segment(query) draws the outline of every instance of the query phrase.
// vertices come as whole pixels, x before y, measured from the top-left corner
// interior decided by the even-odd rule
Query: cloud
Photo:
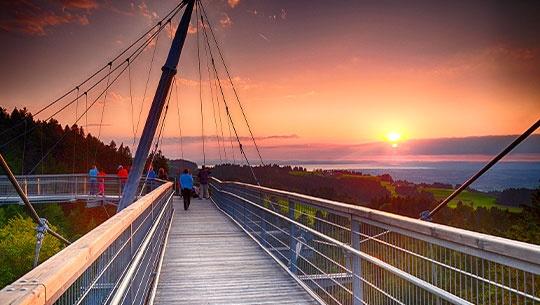
[[[167,26],[166,30],[167,34],[167,35],[170,39],[174,38],[174,36],[177,30],[177,25],[171,23],[171,26]],[[188,34],[196,34],[197,32],[197,27],[192,25],[191,22],[188,27]]]
[[[228,2],[227,0],[228,4],[231,8],[235,8],[240,2],[240,0],[228,0]]]
[[[233,23],[231,19],[226,13],[222,13],[222,16],[219,21],[222,28],[227,28],[231,27]]]
[[[282,140],[297,139],[300,137],[294,133],[289,135],[282,135],[256,136],[255,139],[258,142],[262,142],[272,140]],[[182,143],[187,145],[192,144],[198,144],[202,143],[202,136],[182,136]],[[164,137],[162,140],[163,145],[176,144],[180,141],[178,137]],[[239,138],[243,145],[249,146],[252,145],[252,141],[251,137],[245,136],[240,136]],[[206,143],[217,143],[217,135],[205,135],[204,139]],[[236,138],[224,137],[222,141],[228,142],[232,140],[236,142]],[[221,135],[220,140],[221,142]]]
[[[94,0],[61,0],[62,3],[65,8],[71,8],[89,10],[94,10],[98,8],[99,4]]]
[[[280,13],[279,15],[280,19],[285,20],[287,17],[287,11],[285,9],[281,9]]]
[[[156,12],[149,9],[146,3],[147,2],[142,1],[137,7],[138,13],[149,21],[152,22],[156,21],[159,17],[157,13]]]
[[[44,36],[48,33],[48,29],[65,24],[89,25],[89,20],[86,13],[77,12],[82,9],[89,11],[97,8],[98,4],[94,1],[88,0],[79,0],[77,1],[62,1],[62,6],[56,5],[50,5],[47,7],[41,7],[32,3],[24,1],[3,1],[0,5],[0,10],[7,12],[7,16],[0,21],[0,29],[9,32],[17,32],[37,36]]]

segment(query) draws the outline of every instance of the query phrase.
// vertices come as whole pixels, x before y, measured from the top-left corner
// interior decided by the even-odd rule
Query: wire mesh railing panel
[[[54,201],[87,200],[94,201],[98,200],[115,201],[119,200],[126,182],[126,178],[120,178],[115,175],[110,175],[94,177],[90,177],[84,174],[61,174],[57,175],[16,176],[21,187],[31,201]],[[6,176],[0,176],[0,204],[7,203],[12,203],[20,201],[18,194]],[[142,177],[137,193],[143,195],[148,193],[166,182],[158,179],[152,179],[147,181]]]
[[[163,193],[138,216],[129,227],[122,232],[89,267],[85,269],[82,273],[64,293],[58,298],[54,304],[62,305],[75,304],[109,304],[114,296],[118,293],[121,281],[125,279],[128,268],[135,268],[134,274],[128,283],[127,288],[122,290],[121,304],[145,304],[155,276],[160,254],[163,249],[169,223],[172,216],[173,209],[172,202],[172,187]],[[142,259],[134,266],[134,259],[137,254],[142,255]],[[143,240],[149,240],[148,245],[143,245]]]
[[[361,229],[358,233],[361,237],[361,250],[386,262],[412,275],[474,304],[540,304],[539,283],[540,275],[517,267],[512,265],[510,259],[506,259],[506,263],[502,263],[506,258],[495,261],[455,249],[447,242],[445,247],[441,241],[437,244],[408,235],[404,232],[389,231],[388,226],[382,227],[362,222]]]
[[[523,304],[540,304],[540,264],[533,262],[523,262],[520,257],[483,250],[481,240],[486,237],[485,243],[500,243],[505,247],[520,249],[524,245],[510,240],[498,241],[480,234],[468,231],[455,232],[452,228],[425,222],[413,221],[414,226],[407,230],[394,224],[403,217],[386,214],[375,221],[368,215],[378,212],[363,208],[361,212],[355,207],[307,196],[239,183],[224,183],[214,179],[211,184],[211,196],[215,203],[289,270],[292,275],[327,304],[494,304],[498,305]],[[443,238],[421,234],[432,230],[430,226],[437,226],[452,234]],[[456,240],[464,240],[460,234],[478,236],[478,240],[468,245]],[[540,250],[537,246],[530,245],[533,253]]]

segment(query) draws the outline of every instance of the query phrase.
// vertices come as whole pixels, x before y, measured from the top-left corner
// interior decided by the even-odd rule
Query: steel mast
[[[148,156],[150,148],[154,138],[161,114],[174,76],[177,72],[177,67],[181,53],[187,34],[194,5],[195,0],[184,0],[187,4],[179,25],[177,29],[165,64],[162,68],[162,74],[149,112],[135,156],[122,196],[117,209],[118,212],[130,205],[136,198],[138,188]]]

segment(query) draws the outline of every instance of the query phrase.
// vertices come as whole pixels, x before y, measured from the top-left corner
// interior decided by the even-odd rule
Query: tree
[[[36,240],[35,223],[28,217],[18,216],[9,220],[7,225],[0,229],[0,265],[0,288],[11,283],[19,277],[32,269]],[[39,260],[40,263],[44,261],[62,249],[62,243],[49,234],[46,234],[41,248]],[[54,226],[52,229],[57,230]]]

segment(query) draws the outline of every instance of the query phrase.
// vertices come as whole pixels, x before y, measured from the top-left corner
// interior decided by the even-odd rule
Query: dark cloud
[[[50,28],[66,24],[70,24],[89,25],[88,13],[93,10],[99,7],[98,3],[93,0],[66,0],[56,3],[47,3],[24,1],[4,1],[0,2],[0,29],[9,32],[18,32],[30,35],[43,36],[47,34]]]

